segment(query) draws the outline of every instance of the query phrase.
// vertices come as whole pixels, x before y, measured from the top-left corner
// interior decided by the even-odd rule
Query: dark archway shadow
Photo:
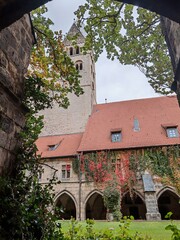
[[[67,193],[63,193],[63,194],[59,196],[56,202],[56,209],[57,207],[56,213],[60,219],[64,219],[66,220],[71,219],[71,217],[75,218],[76,220],[76,208],[75,204],[73,200]]]
[[[141,198],[141,197],[134,193],[132,198],[131,199],[130,195],[128,191],[122,198],[121,205],[121,210],[122,216],[133,216],[135,220],[140,219],[146,219],[146,208],[145,204]]]
[[[167,190],[163,192],[158,199],[158,205],[159,211],[161,215],[162,220],[168,220],[165,217],[168,212],[172,212],[174,214],[171,217],[171,219],[178,220],[180,220],[180,205],[179,200],[180,200],[178,196],[173,192],[169,190]]]
[[[101,194],[95,193],[93,193],[89,198],[86,203],[86,219],[90,219],[101,220],[106,220],[106,216],[107,210],[105,206],[104,205],[103,199]]]

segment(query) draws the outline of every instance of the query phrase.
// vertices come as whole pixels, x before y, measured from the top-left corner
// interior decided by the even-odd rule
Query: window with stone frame
[[[64,164],[63,166],[62,164],[61,173],[61,178],[64,179],[70,179],[70,175],[71,165],[69,164]]]
[[[77,60],[79,61],[76,61],[75,65],[77,70],[79,70],[77,71],[83,70],[83,62],[81,60]]]

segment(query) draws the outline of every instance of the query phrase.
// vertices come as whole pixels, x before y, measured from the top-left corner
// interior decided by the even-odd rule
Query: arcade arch
[[[179,205],[180,197],[170,188],[164,188],[158,195],[158,205],[159,211],[161,215],[161,219],[163,220],[167,219],[165,217],[168,212],[172,212],[173,213],[171,217],[171,219],[173,219],[180,220],[180,203]]]
[[[97,191],[93,191],[88,197],[86,201],[85,207],[86,219],[90,219],[101,220],[106,220],[106,216],[107,210],[105,206],[104,207],[104,203],[103,199],[102,194]]]
[[[61,219],[65,219],[66,220],[71,219],[71,217],[72,217],[76,219],[76,205],[73,196],[69,193],[65,191],[61,193],[56,199],[55,205],[58,209],[56,213],[58,214]]]
[[[121,212],[123,216],[133,216],[135,220],[136,219],[146,219],[146,207],[144,201],[141,196],[141,195],[135,192],[133,193],[133,197],[131,197],[129,192],[128,192],[123,195],[121,203]]]

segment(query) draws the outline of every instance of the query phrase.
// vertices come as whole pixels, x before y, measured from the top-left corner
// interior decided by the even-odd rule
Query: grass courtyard
[[[169,230],[165,230],[165,227],[171,223],[170,221],[160,221],[156,222],[142,221],[132,221],[130,225],[130,231],[132,234],[137,232],[144,236],[150,236],[154,239],[152,240],[170,240],[171,238],[172,232]],[[104,222],[99,221],[95,221],[94,228],[97,231],[99,231],[107,229],[112,229],[110,230],[115,231],[117,230],[119,226],[119,222],[110,222],[102,221]],[[61,224],[63,232],[66,232],[68,229],[70,225],[70,221],[62,221]],[[81,222],[77,223],[83,227],[81,228],[85,228],[86,224],[85,220]],[[174,225],[175,223],[180,229],[180,221],[173,221]]]

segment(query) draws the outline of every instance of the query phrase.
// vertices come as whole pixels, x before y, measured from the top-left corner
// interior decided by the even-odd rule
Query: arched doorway
[[[133,216],[135,220],[136,219],[146,219],[146,208],[145,204],[141,198],[135,193],[134,192],[132,199],[129,193],[128,191],[123,197],[121,203],[121,212],[123,216]]]
[[[56,202],[56,206],[57,208],[56,213],[58,214],[59,218],[69,220],[67,219],[71,219],[71,217],[72,217],[76,219],[76,207],[74,202],[72,198],[69,194],[65,193],[61,194],[58,198]]]
[[[173,214],[171,218],[173,219],[180,220],[180,205],[179,201],[180,199],[177,194],[176,194],[170,190],[167,190],[163,192],[158,199],[158,203],[159,211],[161,215],[161,217],[164,221],[166,219],[165,217],[168,212],[172,212]]]
[[[100,194],[96,192],[92,194],[89,198],[86,203],[86,219],[90,219],[101,220],[105,220],[106,218],[106,213],[107,211],[104,205],[103,199],[101,194]]]

